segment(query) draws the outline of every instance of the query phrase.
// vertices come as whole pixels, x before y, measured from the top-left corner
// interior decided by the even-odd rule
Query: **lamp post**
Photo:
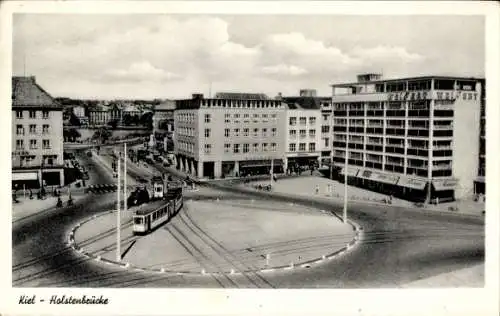
[[[121,179],[120,174],[120,168],[121,166],[120,157],[118,157],[117,166],[117,174],[118,172],[117,179],[117,229],[117,237],[116,258],[117,262],[121,262],[121,224],[120,203],[120,183]]]
[[[345,157],[344,178],[344,197],[343,218],[343,222],[346,223],[347,219],[347,212],[348,190],[348,161],[349,149],[348,145],[349,137],[349,122],[348,109],[346,109],[347,124],[346,125],[346,136]]]
[[[127,143],[124,143],[124,177],[123,182],[124,180],[123,193],[124,207],[124,211],[126,212],[128,207],[127,204]]]

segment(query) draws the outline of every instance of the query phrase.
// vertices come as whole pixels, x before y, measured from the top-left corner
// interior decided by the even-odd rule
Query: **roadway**
[[[65,244],[68,230],[76,223],[92,215],[115,207],[114,194],[105,194],[84,199],[72,207],[60,209],[31,218],[29,222],[17,223],[13,228],[13,286],[20,287],[190,287],[226,287],[237,288],[257,287],[280,288],[348,288],[397,287],[409,282],[484,262],[484,219],[475,217],[407,210],[402,208],[351,203],[348,217],[364,227],[365,233],[364,240],[346,255],[309,269],[245,275],[205,276],[165,275],[126,270],[83,259]],[[195,199],[232,198],[257,198],[304,204],[327,210],[341,210],[341,205],[333,201],[319,202],[314,199],[283,194],[270,195],[264,192],[248,192],[243,188],[210,184],[198,192],[189,192],[190,197]],[[99,165],[94,165],[90,171],[96,172],[97,181],[113,182],[109,171],[101,170]],[[155,168],[162,172],[169,170],[156,163]],[[183,233],[187,243],[191,238],[189,234]],[[88,159],[80,154],[79,159]]]

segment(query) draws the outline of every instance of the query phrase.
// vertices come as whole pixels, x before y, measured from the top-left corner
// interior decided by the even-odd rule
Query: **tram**
[[[149,203],[141,204],[135,211],[133,218],[133,233],[137,235],[150,233],[152,231],[167,222],[180,211],[183,206],[183,200],[182,187],[177,187],[173,188],[168,188],[166,194],[162,199],[154,200]]]

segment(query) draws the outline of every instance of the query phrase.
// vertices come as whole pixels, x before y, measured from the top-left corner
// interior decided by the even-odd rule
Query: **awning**
[[[363,170],[365,171],[360,172],[359,177],[365,179],[374,181],[379,182],[395,185],[399,178],[399,176],[395,175],[388,174],[380,172],[368,170]]]
[[[451,178],[449,179],[445,179],[433,180],[432,183],[436,191],[454,190],[458,184],[458,180],[456,179]]]
[[[477,177],[476,177],[475,181],[481,183],[485,183],[485,177],[483,176],[479,176]]]
[[[423,190],[424,189],[427,182],[427,181],[422,179],[418,179],[406,176],[400,176],[400,178],[397,184],[401,186],[413,189]]]
[[[359,169],[357,168],[348,168],[347,173],[348,176],[352,176],[353,177],[357,176],[357,175],[359,171]],[[343,175],[345,174],[345,167],[342,168],[340,173]]]
[[[251,167],[270,167],[271,165],[271,160],[255,160],[253,161],[241,161],[239,162],[239,166],[240,168]],[[283,164],[282,160],[280,159],[275,159],[273,163],[274,166],[282,166]]]
[[[12,181],[29,180],[37,180],[38,178],[38,172],[31,172],[27,173],[13,173],[12,176]]]

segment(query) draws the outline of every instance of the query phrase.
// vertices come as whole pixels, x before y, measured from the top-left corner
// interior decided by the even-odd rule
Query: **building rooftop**
[[[267,95],[260,93],[243,93],[223,92],[217,92],[215,96],[216,99],[223,99],[244,100],[269,100],[269,98]]]
[[[372,83],[378,83],[393,82],[411,80],[427,80],[431,79],[456,80],[464,80],[481,81],[485,78],[477,77],[469,77],[451,76],[429,75],[426,76],[406,77],[399,78],[385,79],[365,81],[350,82],[346,83],[332,84],[329,86],[334,87],[348,87],[367,84]]]
[[[61,105],[55,101],[53,97],[41,87],[37,84],[34,76],[29,77],[12,77],[12,107],[40,107],[47,108],[62,109]]]
[[[173,100],[167,100],[163,101],[159,104],[154,106],[154,110],[157,111],[172,111],[176,109],[176,102]]]
[[[288,108],[291,109],[299,109],[314,110],[321,109],[321,98],[316,97],[300,96],[298,97],[283,97],[282,100],[286,103]]]

